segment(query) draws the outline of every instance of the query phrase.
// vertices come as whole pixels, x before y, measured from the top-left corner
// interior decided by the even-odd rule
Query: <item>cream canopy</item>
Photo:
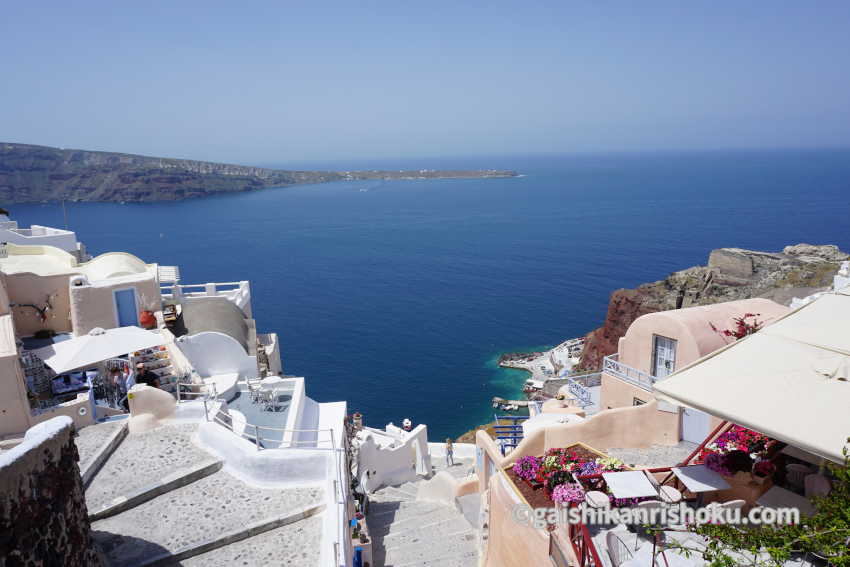
[[[658,399],[693,408],[758,431],[832,461],[844,463],[842,450],[850,436],[850,294],[830,293],[789,314],[755,334],[740,340],[697,361],[655,384],[655,394]]]
[[[152,348],[165,344],[165,338],[159,333],[145,330],[134,326],[107,329],[95,328],[87,334],[32,351],[57,373],[61,373],[91,365],[110,358],[126,354],[133,351]]]

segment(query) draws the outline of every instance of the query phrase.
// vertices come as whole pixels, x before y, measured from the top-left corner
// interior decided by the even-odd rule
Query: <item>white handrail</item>
[[[622,363],[618,359],[618,354],[613,354],[603,358],[603,370],[623,380],[633,384],[643,389],[651,392],[653,389],[653,384],[659,379],[652,375]]]
[[[345,448],[337,447],[334,431],[332,428],[322,429],[289,429],[261,426],[246,423],[245,429],[252,426],[254,431],[253,439],[258,451],[263,450],[261,443],[262,437],[259,430],[265,430],[282,432],[297,433],[307,432],[312,433],[329,432],[331,448],[318,447],[318,439],[305,441],[290,440],[288,449],[293,449],[292,444],[305,443],[317,444],[313,448],[319,450],[330,450],[333,455],[334,478],[333,485],[334,498],[337,505],[345,504],[343,485],[344,480],[339,462],[339,450]],[[244,432],[238,434],[233,427],[233,417],[220,408],[210,420],[207,408],[207,397],[204,402],[206,420],[218,423],[241,437],[252,437]],[[340,565],[340,542],[338,537],[334,544],[335,565]],[[221,417],[229,419],[230,423],[225,422]]]

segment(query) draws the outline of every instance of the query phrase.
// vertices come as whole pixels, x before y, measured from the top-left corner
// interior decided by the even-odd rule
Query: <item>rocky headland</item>
[[[282,170],[181,159],[152,157],[129,154],[56,148],[43,146],[0,142],[0,202],[11,203],[65,200],[84,201],[142,202],[178,200],[234,192],[252,191],[264,188],[348,180],[374,180],[517,177],[517,172],[506,170],[423,170],[313,171]]]
[[[715,249],[710,253],[707,266],[697,266],[676,272],[659,281],[641,285],[634,289],[619,289],[612,293],[603,325],[587,335],[579,366],[583,370],[595,370],[601,368],[603,357],[617,352],[619,340],[634,320],[645,314],[660,311],[758,297],[768,298],[785,305],[789,304],[794,297],[803,297],[828,288],[842,261],[850,259],[849,255],[832,245],[817,245],[800,244],[785,247],[782,252],[774,253],[732,248]]]

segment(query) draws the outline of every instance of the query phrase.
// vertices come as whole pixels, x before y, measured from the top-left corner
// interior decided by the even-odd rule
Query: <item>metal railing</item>
[[[578,401],[580,407],[585,408],[594,405],[593,398],[589,390],[588,390],[577,381],[570,379],[568,381],[568,390]]]
[[[262,432],[281,432],[281,438],[285,440],[287,432],[292,435],[287,447],[279,447],[279,449],[291,450],[302,444],[310,444],[309,449],[330,451],[333,456],[334,475],[333,484],[334,498],[338,506],[344,506],[346,502],[344,491],[346,483],[339,461],[341,455],[346,456],[346,438],[341,438],[341,446],[337,446],[337,440],[333,429],[289,429],[255,425],[247,423],[241,432],[235,430],[232,416],[219,407],[210,419],[209,397],[205,397],[203,401],[206,420],[210,422],[214,422],[224,427],[240,437],[253,441],[258,452],[267,448],[262,445],[263,440],[271,440],[271,436],[264,436]],[[335,559],[335,565],[340,565],[340,553],[341,543],[338,538],[333,544]],[[320,433],[328,433],[330,447],[320,447],[318,438]],[[315,433],[317,438],[308,440],[297,440],[296,436],[301,433]]]
[[[629,366],[618,361],[618,355],[617,353],[604,357],[603,364],[603,371],[643,389],[652,392],[654,383],[659,379],[652,375]]]
[[[178,404],[184,401],[190,401],[202,398],[210,400],[214,400],[218,397],[216,384],[212,382],[209,384],[189,382],[178,379],[175,384],[176,388],[176,395]],[[194,391],[189,388],[199,388],[201,391]],[[182,385],[186,388],[181,388]]]
[[[562,386],[574,384],[583,391],[587,392],[586,388],[596,387],[601,385],[601,372],[593,372],[577,375],[568,375],[557,378],[550,378],[544,381],[542,392],[549,397],[555,397]],[[587,396],[581,395],[585,399],[589,399],[589,392]],[[592,405],[592,401],[591,403],[587,405]]]

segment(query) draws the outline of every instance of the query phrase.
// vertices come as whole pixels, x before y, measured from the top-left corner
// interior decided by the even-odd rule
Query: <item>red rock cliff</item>
[[[620,289],[613,292],[603,326],[588,334],[580,364],[582,369],[593,370],[601,368],[603,357],[617,352],[619,341],[633,321],[642,315],[658,311],[757,297],[765,297],[786,305],[795,297],[802,297],[828,288],[842,261],[850,257],[835,246],[829,245],[817,246],[801,244],[787,247],[779,254],[731,248],[716,249],[710,253],[708,266],[699,266],[676,272],[661,281],[642,285],[635,289]]]

